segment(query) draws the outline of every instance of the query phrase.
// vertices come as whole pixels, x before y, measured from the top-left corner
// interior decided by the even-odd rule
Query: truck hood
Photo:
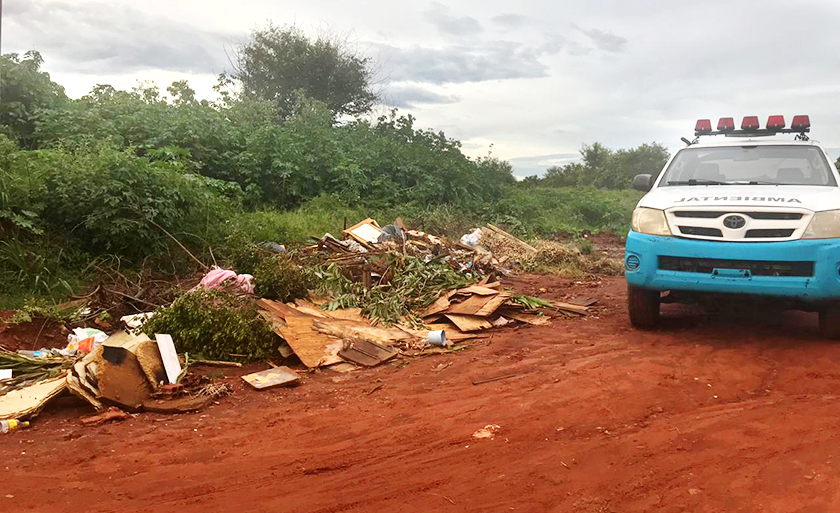
[[[776,206],[804,208],[813,211],[840,209],[840,187],[830,186],[725,185],[696,185],[694,186],[676,186],[656,187],[641,199],[638,206],[665,210],[673,207],[688,206],[711,206],[742,207],[749,206],[772,207]]]

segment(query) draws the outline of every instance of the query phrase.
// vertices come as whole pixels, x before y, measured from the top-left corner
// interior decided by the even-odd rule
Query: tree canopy
[[[245,95],[274,102],[283,118],[291,114],[296,103],[297,91],[302,91],[308,97],[324,103],[336,116],[361,114],[369,111],[379,98],[372,88],[373,72],[371,58],[360,55],[344,39],[326,34],[319,35],[313,39],[294,26],[278,27],[270,23],[266,28],[253,31],[250,40],[239,47],[233,59],[233,71],[221,77],[222,81],[232,78],[240,82]]]

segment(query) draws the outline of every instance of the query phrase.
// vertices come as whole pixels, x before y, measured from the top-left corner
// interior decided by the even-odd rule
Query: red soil
[[[10,511],[66,512],[161,511],[384,512],[388,511],[667,512],[820,512],[840,510],[840,463],[838,451],[840,415],[840,344],[818,337],[814,315],[769,312],[709,314],[689,307],[666,306],[664,327],[652,332],[636,331],[627,324],[623,278],[609,278],[590,284],[571,284],[548,277],[525,277],[513,281],[518,290],[532,293],[546,287],[551,298],[592,295],[600,298],[597,314],[544,326],[505,329],[459,353],[408,360],[346,375],[323,370],[310,375],[299,388],[255,392],[234,377],[265,366],[227,371],[236,393],[203,412],[174,416],[143,414],[120,423],[83,428],[78,419],[89,410],[71,397],[50,405],[29,430],[0,437],[0,502]],[[472,434],[489,423],[501,426],[494,439],[475,439]],[[513,373],[517,376],[476,386],[471,381]]]

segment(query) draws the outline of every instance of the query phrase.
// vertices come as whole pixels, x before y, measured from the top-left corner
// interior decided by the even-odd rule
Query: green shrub
[[[255,300],[251,297],[239,296],[233,292],[225,290],[210,290],[202,288],[193,293],[187,293],[179,297],[168,307],[157,309],[155,315],[145,323],[142,329],[148,336],[153,337],[155,333],[170,334],[175,342],[177,350],[208,358],[230,359],[232,355],[243,355],[248,359],[253,360],[275,356],[280,339],[266,322],[258,315]]]
[[[306,296],[309,290],[316,286],[316,282],[311,274],[299,266],[293,263],[286,256],[273,256],[262,259],[254,273],[255,294],[260,297],[286,302]]]

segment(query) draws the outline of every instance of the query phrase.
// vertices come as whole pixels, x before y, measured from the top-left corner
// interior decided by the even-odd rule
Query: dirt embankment
[[[505,329],[459,353],[411,360],[356,373],[314,372],[300,388],[258,392],[247,389],[231,374],[236,393],[204,412],[174,416],[145,414],[118,424],[82,428],[77,418],[85,409],[70,398],[43,414],[32,429],[0,438],[2,502],[16,511],[179,511],[289,511],[302,512],[373,511],[682,512],[823,512],[840,510],[838,453],[840,414],[840,344],[819,338],[813,314],[705,314],[689,307],[665,306],[665,326],[654,332],[635,331],[626,323],[623,278],[580,284],[527,276],[513,281],[517,289],[559,299],[575,294],[599,297],[598,314],[549,326]],[[490,423],[501,427],[493,439],[475,439],[471,434]],[[478,385],[471,381],[509,374],[517,376]]]

